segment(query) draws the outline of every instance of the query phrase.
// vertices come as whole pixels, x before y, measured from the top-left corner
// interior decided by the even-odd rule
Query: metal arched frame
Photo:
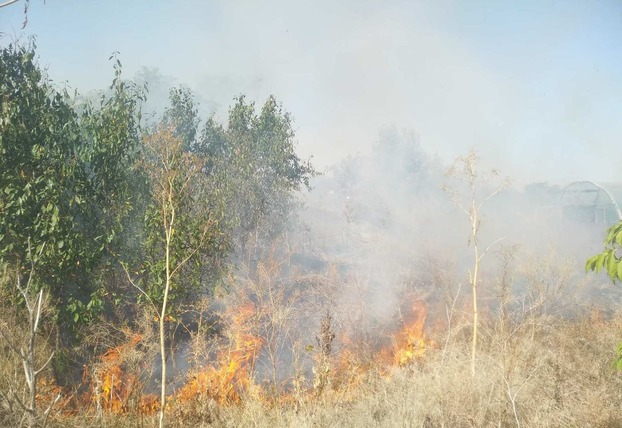
[[[622,220],[622,212],[616,201],[607,189],[591,181],[578,181],[569,184],[563,188],[560,200],[563,204],[567,198],[572,187],[576,187],[585,186],[592,187],[595,191],[600,192],[605,195],[608,200],[608,204],[599,204],[595,203],[591,205],[582,205],[591,207],[595,209],[599,207],[608,206],[612,207],[614,209],[617,216],[616,222]],[[579,207],[579,204],[565,204],[564,207]],[[587,192],[588,189],[579,190],[580,193]]]

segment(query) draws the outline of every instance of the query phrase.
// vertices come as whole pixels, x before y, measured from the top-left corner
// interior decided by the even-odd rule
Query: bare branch
[[[508,185],[509,184],[509,180],[505,180],[497,189],[486,197],[479,205],[477,209],[480,210],[485,203],[505,189]]]
[[[498,243],[503,240],[507,238],[505,237],[502,237],[498,238],[489,245],[480,255],[478,259],[478,261],[481,261],[488,251]]]
[[[14,353],[16,353],[20,358],[24,358],[24,357],[21,352],[17,347],[7,335],[7,334],[4,332],[9,330],[5,328],[0,328],[0,334]]]
[[[20,0],[9,0],[4,3],[0,4],[0,8],[2,8],[18,2]]]
[[[44,428],[48,425],[47,424],[48,417],[54,405],[60,400],[61,396],[60,392],[59,394],[57,394],[43,414],[44,418],[42,426]]]
[[[47,360],[39,369],[34,372],[35,376],[36,376],[40,373],[48,366],[52,359],[55,353],[55,351],[53,351]]]
[[[149,302],[153,307],[155,310],[157,314],[158,310],[154,303],[148,294],[140,287],[135,283],[131,277],[129,272],[126,266],[122,265],[123,270],[126,274],[127,278],[131,285],[135,287],[137,289],[147,298]]]
[[[10,391],[10,392],[14,399],[22,409],[23,411],[28,412],[30,411],[25,405],[19,397],[14,391]]]
[[[43,289],[41,289],[37,298],[37,303],[34,304],[37,305],[37,310],[34,322],[33,331],[34,332],[36,333],[38,329],[39,320],[40,320],[42,306],[43,296]]]

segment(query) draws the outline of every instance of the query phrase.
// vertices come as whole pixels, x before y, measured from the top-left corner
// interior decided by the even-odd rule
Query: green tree
[[[243,251],[249,241],[273,238],[287,223],[294,205],[294,192],[304,186],[309,187],[309,180],[316,172],[308,161],[301,160],[296,153],[291,117],[273,97],[269,97],[258,114],[253,103],[248,103],[242,95],[230,109],[226,127],[218,123],[212,117],[207,121],[194,151],[206,161],[206,171],[210,177],[212,189],[220,189],[220,194],[226,202],[226,211],[229,217],[230,231],[236,249]]]
[[[586,272],[593,271],[597,273],[604,269],[613,282],[622,281],[622,247],[622,221],[610,227],[604,240],[604,251],[593,256],[588,259],[585,266]],[[622,372],[622,342],[618,342],[616,349],[617,356],[614,363],[618,370]]]
[[[165,126],[173,127],[175,136],[183,141],[183,147],[184,151],[193,151],[198,128],[200,121],[198,117],[198,111],[192,92],[185,88],[180,87],[169,90],[169,99],[170,105],[165,109],[161,123]]]
[[[48,288],[62,322],[69,319],[75,322],[88,320],[100,303],[99,294],[91,275],[106,255],[111,256],[122,246],[117,239],[131,207],[131,185],[127,182],[135,160],[138,137],[138,113],[139,95],[126,86],[120,78],[120,65],[117,60],[111,96],[103,98],[98,109],[85,105],[79,113],[68,93],[57,91],[45,77],[35,61],[35,46],[32,42],[26,45],[11,44],[0,51],[0,214],[0,259],[14,266],[21,266],[17,275],[28,275],[30,244],[33,253],[38,254],[37,269],[42,286]]]

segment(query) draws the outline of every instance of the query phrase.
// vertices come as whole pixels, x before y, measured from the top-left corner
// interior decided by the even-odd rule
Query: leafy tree
[[[183,149],[191,152],[194,148],[197,131],[199,124],[198,111],[195,104],[194,98],[190,90],[180,87],[178,88],[171,88],[169,95],[170,106],[165,109],[162,120],[162,124],[173,128],[175,136],[183,141]]]
[[[616,225],[610,227],[604,241],[604,252],[593,256],[588,259],[585,266],[586,271],[593,271],[598,272],[604,269],[612,281],[622,281],[622,221]]]
[[[622,254],[620,254],[622,250],[622,221],[610,227],[604,240],[604,249],[602,253],[593,256],[588,259],[585,266],[586,272],[590,271],[599,272],[604,269],[613,282],[622,281]],[[616,349],[616,358],[614,364],[618,371],[622,370],[622,342],[618,342]]]
[[[249,240],[259,240],[272,237],[283,230],[292,211],[295,193],[302,185],[309,187],[309,179],[316,173],[311,164],[300,159],[295,152],[294,135],[291,116],[283,110],[274,97],[269,97],[258,114],[253,103],[248,103],[242,95],[230,109],[227,126],[222,126],[211,117],[206,123],[194,151],[206,161],[206,172],[210,177],[212,189],[219,189],[220,196],[225,199],[234,243],[237,249],[244,250]]]
[[[88,207],[84,200],[88,189],[88,178],[80,163],[80,129],[77,115],[71,107],[67,96],[56,92],[51,88],[34,61],[34,45],[26,47],[11,45],[2,51],[0,71],[2,102],[0,129],[0,186],[3,190],[0,196],[0,258],[12,264],[29,264],[27,246],[30,241],[37,254],[45,247],[39,261],[41,277],[46,279],[56,297],[62,296],[64,288],[71,279],[92,265],[94,241],[82,239],[76,218],[89,218]]]
[[[86,105],[79,114],[67,92],[58,92],[45,77],[35,61],[35,44],[25,45],[11,44],[0,52],[0,218],[0,260],[21,267],[17,275],[26,275],[30,262],[28,246],[32,246],[32,253],[38,254],[37,269],[43,286],[49,289],[60,316],[59,320],[87,321],[101,302],[91,275],[106,255],[111,256],[123,244],[117,239],[132,205],[132,187],[128,182],[135,159],[138,136],[138,111],[139,96],[120,80],[120,65],[117,60],[111,97],[103,97],[98,110]]]
[[[407,130],[401,132],[394,127],[388,127],[380,133],[378,142],[373,146],[373,153],[374,163],[379,175],[389,183],[389,189],[383,189],[384,192],[406,190],[407,197],[417,193],[422,194],[437,189],[442,173],[440,162],[423,151],[415,133]]]
[[[141,166],[149,179],[149,202],[145,215],[145,236],[144,249],[146,258],[143,264],[144,295],[159,308],[165,299],[176,303],[177,299],[185,297],[192,288],[196,288],[201,284],[200,275],[201,250],[209,251],[208,245],[218,237],[217,223],[214,213],[198,208],[202,201],[198,198],[202,193],[201,189],[205,184],[205,178],[201,176],[201,162],[197,157],[183,150],[184,141],[176,137],[173,128],[158,127],[156,131],[144,136],[145,158]],[[175,276],[166,274],[167,256],[169,265],[179,265],[174,271]],[[167,228],[171,229],[169,237],[167,234]],[[164,316],[171,313],[168,308]]]

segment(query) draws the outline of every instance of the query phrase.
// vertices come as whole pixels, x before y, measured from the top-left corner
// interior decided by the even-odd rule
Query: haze
[[[83,93],[108,86],[113,75],[109,54],[119,50],[125,78],[133,78],[142,67],[156,68],[165,76],[192,89],[207,108],[223,115],[234,97],[242,93],[260,102],[273,93],[294,116],[301,157],[311,157],[320,170],[351,154],[367,153],[386,125],[415,131],[424,150],[447,161],[473,147],[480,152],[484,165],[498,168],[519,183],[546,181],[562,184],[582,179],[604,182],[622,181],[618,162],[622,157],[622,55],[622,2],[499,2],[325,1],[123,1],[89,2],[74,0],[31,0],[26,29],[20,30],[24,19],[22,2],[0,10],[0,31],[4,32],[3,43],[20,35],[36,34],[41,64],[48,66],[51,78],[58,83],[67,82]]]

